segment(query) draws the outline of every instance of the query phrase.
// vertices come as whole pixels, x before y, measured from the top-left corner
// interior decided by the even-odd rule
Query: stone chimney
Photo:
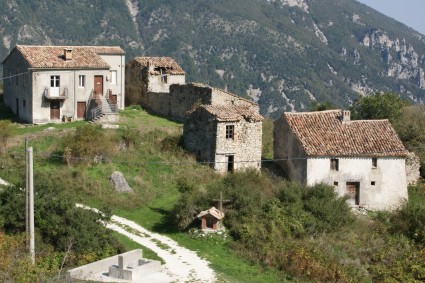
[[[342,121],[345,122],[350,121],[351,119],[350,111],[348,110],[343,110],[342,113]]]
[[[65,48],[64,51],[64,57],[65,61],[73,60],[72,59],[72,51],[74,51],[70,48]]]

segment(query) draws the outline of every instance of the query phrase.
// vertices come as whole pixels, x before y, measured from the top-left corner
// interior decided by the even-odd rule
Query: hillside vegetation
[[[14,281],[24,281],[22,267],[30,271],[31,281],[58,278],[67,268],[103,257],[130,248],[134,248],[134,244],[105,230],[96,221],[101,216],[73,208],[73,203],[78,202],[94,206],[106,212],[126,217],[156,232],[165,234],[209,260],[219,275],[219,281],[232,282],[283,282],[287,281],[354,282],[422,281],[425,277],[424,236],[425,205],[424,184],[409,188],[410,199],[399,211],[353,215],[344,200],[336,196],[332,188],[322,185],[306,187],[285,181],[271,163],[265,162],[261,173],[248,171],[224,176],[218,175],[208,166],[197,164],[194,157],[180,147],[182,125],[148,114],[136,106],[121,112],[120,130],[104,130],[84,122],[40,126],[16,126],[16,135],[8,140],[6,152],[0,156],[0,176],[18,186],[2,188],[0,192],[0,238],[4,240],[0,246],[0,269]],[[32,268],[24,252],[23,192],[18,189],[24,178],[24,137],[28,137],[30,146],[34,148],[35,175],[37,196],[36,209],[40,215],[36,220],[37,236],[37,265]],[[196,213],[216,204],[211,200],[217,198],[220,190],[230,202],[226,204],[226,215],[224,223],[228,230],[225,234],[202,237],[193,230],[200,224],[193,221]],[[124,174],[134,192],[129,194],[115,192],[109,182],[109,177],[116,169]]]
[[[425,97],[425,79],[423,75],[425,67],[425,36],[353,0],[301,0],[297,1],[279,0],[228,0],[224,1],[192,0],[171,1],[167,0],[146,0],[61,1],[0,0],[4,16],[0,18],[0,35],[3,40],[0,44],[0,57],[2,61],[16,44],[95,45],[119,45],[125,49],[127,60],[139,55],[156,56],[171,56],[186,70],[188,81],[203,82],[258,101],[262,114],[275,118],[285,111],[309,109],[312,101],[330,102],[339,107],[347,107],[361,94],[383,91],[393,91],[414,103],[423,102]]]

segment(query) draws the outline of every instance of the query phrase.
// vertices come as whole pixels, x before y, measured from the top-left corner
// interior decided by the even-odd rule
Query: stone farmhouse
[[[185,84],[185,72],[171,57],[136,57],[128,62],[126,65],[126,92],[127,96],[126,105],[136,104],[140,104],[147,109],[152,112],[163,115],[167,115],[170,108],[169,103],[170,85],[175,84]]]
[[[350,121],[350,111],[334,110],[328,111],[300,113],[284,113],[281,118],[274,122],[274,158],[280,160],[278,163],[290,179],[309,185],[324,183],[334,186],[337,193],[342,196],[347,194],[349,203],[355,207],[363,207],[374,210],[393,209],[399,205],[400,201],[408,197],[407,191],[406,178],[405,160],[408,153],[388,120],[368,120]]]
[[[4,101],[22,121],[30,123],[37,123],[58,122],[66,120],[94,119],[103,114],[110,114],[116,118],[118,109],[124,108],[125,92],[124,88],[125,76],[125,52],[117,46],[44,46],[17,45],[3,62],[3,72],[8,79],[4,83]]]
[[[223,173],[252,168],[257,169],[261,169],[262,129],[262,122],[263,118],[258,112],[258,108],[246,105],[201,105],[190,113],[184,123],[183,141],[186,149],[196,154],[199,161],[208,163],[213,166],[216,171]]]

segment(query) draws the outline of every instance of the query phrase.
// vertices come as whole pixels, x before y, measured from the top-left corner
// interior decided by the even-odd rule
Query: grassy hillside
[[[139,108],[130,108],[121,112],[120,130],[103,130],[89,126],[84,122],[39,126],[18,126],[17,135],[10,142],[6,154],[0,155],[0,177],[17,184],[24,179],[24,137],[34,149],[35,178],[48,177],[50,183],[59,185],[69,198],[130,219],[153,231],[165,234],[209,260],[223,282],[278,282],[293,281],[384,282],[388,280],[411,281],[424,279],[423,218],[425,198],[423,184],[410,189],[411,199],[400,212],[351,216],[344,201],[335,197],[331,189],[323,186],[307,188],[286,182],[269,165],[265,165],[261,175],[251,172],[223,176],[215,174],[211,168],[196,163],[195,158],[183,150],[179,143],[182,131],[182,125],[149,114]],[[188,224],[194,212],[215,204],[210,200],[218,196],[220,190],[232,201],[227,205],[225,224],[228,229],[226,236],[201,237],[191,230],[194,226],[179,230]],[[123,173],[134,192],[130,194],[116,193],[109,183],[109,176],[117,170]],[[82,147],[86,150],[82,154],[75,132],[92,131],[98,134]],[[138,246],[121,237],[116,237],[127,249]],[[53,270],[58,267],[53,263],[49,266]],[[64,252],[59,252],[57,257],[62,258]],[[157,255],[145,251],[153,258]],[[269,149],[263,152],[269,154]]]

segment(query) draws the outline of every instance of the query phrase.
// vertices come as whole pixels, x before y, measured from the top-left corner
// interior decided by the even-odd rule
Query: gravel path
[[[111,222],[106,224],[108,228],[126,236],[134,241],[151,250],[164,260],[163,269],[172,282],[214,282],[216,278],[214,271],[209,267],[209,262],[201,258],[194,252],[180,246],[173,240],[165,236],[154,233],[144,228],[132,221],[114,215],[111,219]],[[79,204],[76,205],[80,207],[98,212],[98,210]]]

